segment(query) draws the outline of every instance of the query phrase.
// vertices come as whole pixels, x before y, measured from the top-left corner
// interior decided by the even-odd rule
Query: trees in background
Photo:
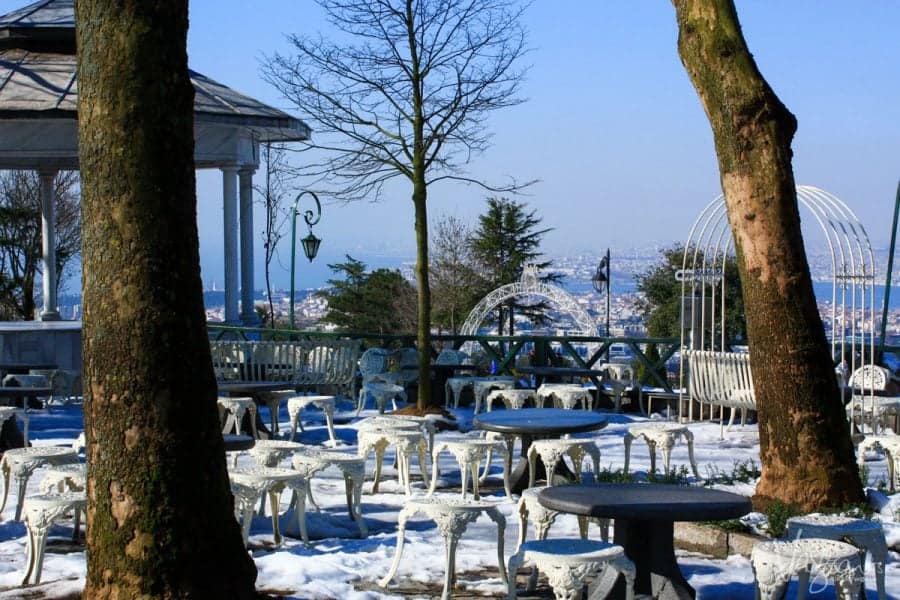
[[[139,598],[145,599],[208,598],[244,600],[256,599],[254,562],[244,546],[234,511],[217,408],[217,388],[213,371],[202,297],[194,174],[193,90],[187,67],[188,0],[77,0],[76,11],[79,157],[82,177],[83,233],[83,338],[84,410],[88,470],[86,599]]]
[[[0,175],[0,320],[33,320],[35,316],[35,283],[41,272],[42,254],[40,180],[36,171],[3,171]],[[54,183],[56,222],[56,248],[57,286],[62,284],[81,250],[81,217],[77,171],[60,171],[56,176]]]
[[[415,289],[398,270],[382,269],[367,271],[366,264],[347,255],[345,262],[327,265],[340,278],[327,280],[329,288],[319,294],[328,302],[328,311],[322,320],[333,324],[343,331],[360,333],[409,334],[416,330]]]
[[[476,262],[472,247],[472,230],[464,221],[452,216],[445,216],[437,221],[432,229],[429,274],[431,279],[430,285],[432,292],[432,323],[454,335],[458,333],[461,325],[472,308],[477,304],[481,297],[480,292],[487,286],[482,282],[483,274]]]
[[[430,185],[443,180],[458,180],[475,183],[495,191],[512,191],[520,187],[516,182],[497,187],[465,175],[465,166],[490,145],[486,119],[491,112],[520,103],[517,93],[524,73],[518,62],[526,51],[525,34],[519,22],[524,5],[514,0],[316,0],[339,35],[328,37],[291,36],[295,56],[276,55],[265,68],[266,78],[310,120],[317,134],[308,146],[318,151],[320,160],[306,159],[303,173],[315,179],[320,191],[344,200],[379,200],[385,183],[396,178],[409,183],[415,215],[416,249],[417,310],[420,381],[428,380],[430,353],[431,297],[429,275],[427,198]],[[430,403],[430,389],[424,385],[419,395],[419,408]]]
[[[482,288],[478,290],[479,298],[502,285],[513,283],[519,279],[525,266],[532,263],[542,270],[550,265],[551,261],[538,261],[542,254],[540,250],[541,238],[551,229],[538,229],[542,221],[535,210],[528,210],[527,205],[521,202],[501,197],[488,197],[486,211],[479,216],[478,225],[471,236],[472,252],[480,272]],[[547,306],[543,301],[529,304],[523,302],[521,298],[514,298],[498,307],[497,320],[498,335],[504,335],[505,322],[508,335],[514,335],[514,316],[517,311],[536,323],[545,323]],[[559,281],[559,275],[545,272],[540,278],[545,281]]]
[[[743,36],[733,0],[674,0],[679,31],[678,52],[711,124],[729,221],[732,229],[741,277],[759,423],[762,476],[756,490],[755,503],[761,507],[775,500],[807,511],[862,501],[864,497],[844,408],[833,370],[832,358],[816,303],[801,233],[790,145],[798,123],[761,75]]]
[[[643,295],[636,303],[643,317],[648,333],[652,337],[679,337],[681,333],[682,282],[676,280],[675,273],[683,268],[684,246],[676,244],[660,251],[661,257],[657,263],[635,276],[638,291]],[[746,339],[746,327],[741,282],[738,274],[736,258],[729,256],[725,262],[724,275],[725,297],[725,336],[727,340]],[[718,304],[721,300],[721,288],[717,288],[715,298],[710,298],[710,290],[706,290],[707,297]],[[684,294],[691,294],[691,285],[686,284]],[[719,336],[711,336],[716,341]],[[718,319],[714,325],[718,328]]]

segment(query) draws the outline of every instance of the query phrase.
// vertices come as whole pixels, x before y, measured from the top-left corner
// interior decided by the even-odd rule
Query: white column
[[[60,320],[57,302],[56,240],[55,226],[56,222],[55,213],[54,182],[57,171],[39,171],[42,224],[42,276],[43,308],[40,314],[40,319],[44,321],[51,321]]]
[[[253,194],[252,183],[253,169],[244,168],[239,171],[240,232],[241,301],[241,312],[240,316],[242,324],[246,326],[257,326],[259,322],[254,307],[253,297],[254,287],[253,219],[252,194]]]
[[[222,167],[223,179],[224,276],[225,296],[225,309],[224,318],[226,324],[239,325],[238,302],[238,229],[238,221],[237,202],[238,198],[237,181],[237,167]]]

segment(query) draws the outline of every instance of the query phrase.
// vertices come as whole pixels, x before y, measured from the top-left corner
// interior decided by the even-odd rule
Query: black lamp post
[[[606,297],[606,307],[605,334],[608,338],[610,334],[610,251],[608,248],[604,257],[602,257],[598,266],[591,280],[594,288],[597,292],[603,294],[605,291]]]
[[[307,209],[303,214],[309,232],[307,236],[301,239],[301,243],[305,255],[311,263],[315,258],[322,240],[312,233],[312,226],[318,223],[321,217],[321,204],[315,193],[311,191],[303,191],[296,197],[292,212],[292,238],[291,261],[290,298],[289,314],[290,318],[290,329],[293,330],[295,325],[294,305],[295,301],[295,268],[296,246],[296,219],[300,211],[298,207],[301,199],[304,195],[309,194],[315,202],[316,212]]]

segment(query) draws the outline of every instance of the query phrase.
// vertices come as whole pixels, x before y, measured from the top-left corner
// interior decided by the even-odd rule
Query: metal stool
[[[809,584],[810,572],[815,571],[819,577],[835,581],[838,598],[849,600],[857,598],[863,579],[862,567],[858,549],[850,544],[831,540],[809,538],[789,541],[775,541],[758,543],[751,552],[751,561],[757,588],[757,598],[761,600],[773,600],[782,598],[791,577],[797,574],[799,581],[797,598],[801,600],[805,597]]]
[[[586,578],[596,573],[607,566],[622,574],[626,581],[626,600],[633,600],[634,594],[635,566],[625,555],[624,550],[621,546],[608,543],[574,538],[549,539],[524,542],[509,560],[508,598],[512,600],[516,598],[515,572],[525,564],[532,564],[545,573],[557,599],[568,600],[579,597]]]
[[[507,578],[503,558],[503,543],[506,520],[494,504],[481,501],[467,501],[456,496],[448,497],[436,497],[410,499],[398,515],[397,546],[389,573],[377,583],[382,587],[386,587],[397,573],[403,549],[406,521],[417,512],[422,512],[428,518],[436,522],[439,530],[444,538],[446,549],[445,573],[442,600],[450,599],[454,577],[456,550],[459,540],[467,529],[468,524],[475,521],[483,512],[497,524],[498,532],[497,544],[499,568],[501,579],[505,582]]]

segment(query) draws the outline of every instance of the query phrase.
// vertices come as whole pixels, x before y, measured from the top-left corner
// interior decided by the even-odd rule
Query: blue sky
[[[507,175],[542,181],[522,197],[554,230],[545,237],[544,251],[551,255],[595,252],[683,241],[699,211],[720,191],[709,125],[677,55],[674,9],[668,1],[536,0],[524,18],[532,51],[525,60],[532,65],[522,89],[525,104],[495,113],[488,124],[494,135],[492,148],[473,162],[470,173],[494,181]],[[887,245],[900,164],[900,1],[847,2],[834,0],[743,0],[736,2],[746,38],[764,76],[800,122],[793,146],[796,181],[826,189],[845,200],[856,212],[876,247]],[[192,69],[295,115],[291,106],[260,78],[260,65],[268,54],[291,51],[284,34],[329,31],[318,6],[310,0],[192,0],[188,51]],[[396,185],[381,204],[326,205],[316,233],[325,240],[315,265],[299,262],[298,285],[319,285],[328,273],[325,264],[347,253],[362,257],[384,254],[414,256],[413,210],[408,185]],[[221,284],[221,174],[216,171],[199,171],[198,178],[202,270],[205,282]],[[473,222],[484,207],[485,192],[472,186],[442,185],[429,191],[430,220],[448,213]],[[3,13],[26,2],[0,0]],[[288,274],[276,266],[276,285],[285,285]],[[283,242],[283,263],[288,264],[289,242]],[[262,215],[258,213],[254,229],[262,231]],[[262,286],[262,268],[257,266],[257,284]],[[257,243],[257,263],[261,262],[261,242]]]

